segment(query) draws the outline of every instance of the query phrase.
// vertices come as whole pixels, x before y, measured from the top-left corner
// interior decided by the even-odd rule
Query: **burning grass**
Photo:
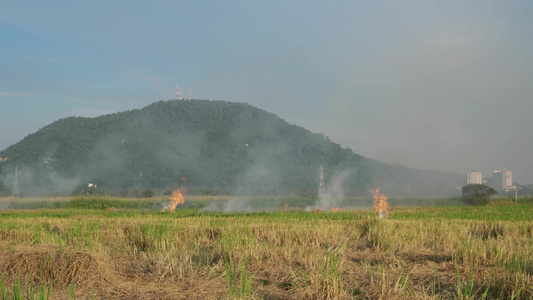
[[[167,211],[171,213],[172,213],[179,204],[181,204],[185,203],[185,199],[184,197],[186,193],[187,189],[178,189],[174,191],[173,191],[169,199],[170,200],[167,204],[163,209],[163,211],[169,210]]]
[[[374,206],[379,218],[383,218],[388,217],[389,213],[388,211],[389,205],[387,200],[389,198],[380,192],[380,188],[377,188],[374,192],[373,198]]]
[[[286,208],[283,212],[236,214],[204,213],[180,208],[171,213],[131,211],[77,210],[3,211],[0,215],[0,270],[8,286],[14,284],[19,276],[25,290],[43,283],[51,287],[52,299],[69,299],[71,285],[77,298],[136,299],[233,299],[237,298],[256,299],[438,299],[533,299],[533,246],[532,242],[533,220],[522,220],[521,212],[533,214],[532,203],[506,203],[476,208],[476,214],[466,207],[391,208],[389,218],[380,221],[370,210],[307,213]],[[488,213],[497,215],[497,210],[505,221],[486,220]]]

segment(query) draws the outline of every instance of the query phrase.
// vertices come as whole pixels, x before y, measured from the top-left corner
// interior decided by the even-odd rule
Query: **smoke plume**
[[[305,211],[311,211],[316,209],[323,210],[330,210],[335,206],[339,206],[342,204],[345,195],[344,190],[344,185],[347,179],[351,175],[351,171],[345,170],[333,175],[329,184],[326,188],[326,192],[320,194],[318,199],[314,206],[308,206]]]
[[[201,212],[221,212],[228,213],[247,212],[251,212],[254,210],[250,204],[250,198],[242,198],[234,197],[227,200],[219,200],[213,201],[206,207],[201,210]]]
[[[67,177],[62,175],[55,171],[51,170],[34,169],[29,167],[25,168],[19,168],[15,178],[15,167],[13,167],[13,172],[6,171],[12,168],[4,168],[0,180],[5,187],[14,187],[16,181],[18,184],[19,195],[24,196],[36,196],[59,195],[67,195],[72,193],[80,184],[80,179],[76,176]]]

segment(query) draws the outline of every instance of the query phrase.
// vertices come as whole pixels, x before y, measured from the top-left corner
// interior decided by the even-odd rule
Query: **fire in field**
[[[380,188],[377,188],[374,192],[373,197],[374,203],[374,207],[379,217],[380,218],[384,218],[388,216],[388,207],[389,205],[387,200],[388,198],[380,192]]]
[[[184,189],[178,189],[174,191],[173,191],[169,199],[169,200],[168,204],[164,207],[162,211],[164,211],[168,210],[169,212],[173,212],[178,205],[184,203],[184,196],[188,190]]]

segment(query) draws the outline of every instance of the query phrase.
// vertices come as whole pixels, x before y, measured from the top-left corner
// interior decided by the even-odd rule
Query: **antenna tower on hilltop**
[[[181,100],[183,100],[183,91],[182,87],[179,86],[179,83],[177,83],[176,88],[176,99]]]
[[[191,92],[191,88],[189,88],[189,100],[191,100],[191,94],[192,96]]]
[[[323,174],[323,167],[324,166],[320,165],[319,170],[319,191],[318,189],[319,195],[325,193],[324,175]]]

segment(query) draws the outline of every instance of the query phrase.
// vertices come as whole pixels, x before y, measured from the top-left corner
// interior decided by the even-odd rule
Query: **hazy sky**
[[[423,169],[432,169],[462,173],[476,169],[487,175],[494,169],[508,168],[513,171],[513,180],[523,184],[533,183],[533,1],[247,1],[33,1],[3,0],[0,6],[0,149],[4,149],[55,120],[73,115],[94,117],[102,114],[144,107],[152,102],[173,97],[177,80],[183,86],[186,98],[191,87],[193,98],[245,102],[274,113],[289,122],[329,136],[332,140],[366,157]]]

